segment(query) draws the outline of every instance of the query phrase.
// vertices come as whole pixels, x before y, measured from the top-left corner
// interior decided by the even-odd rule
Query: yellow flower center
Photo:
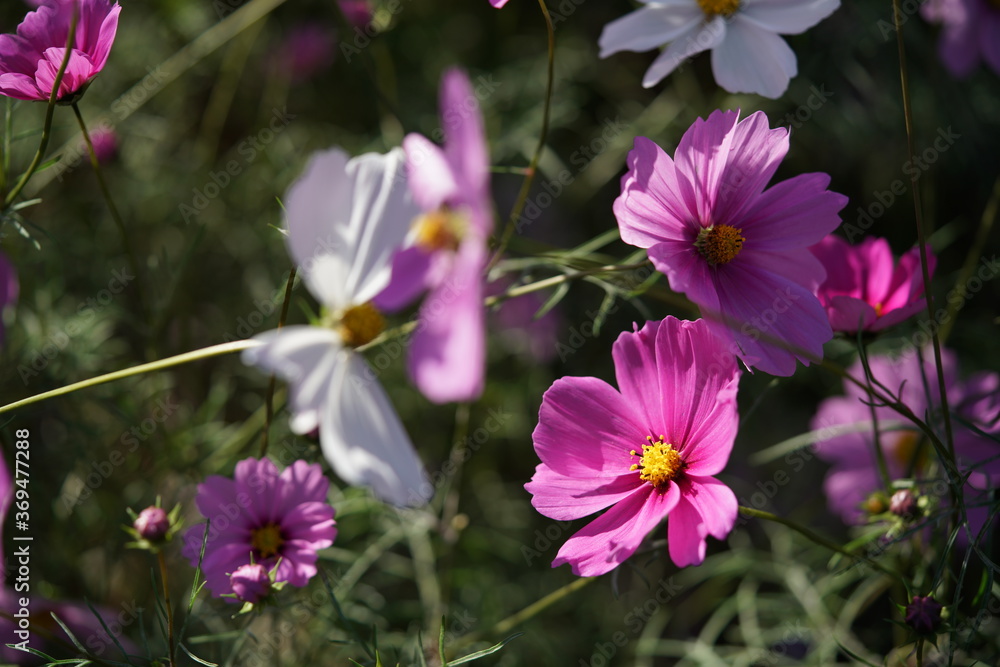
[[[884,304],[880,302],[874,305],[874,309],[877,317],[881,317],[884,312]]]
[[[679,452],[672,445],[665,442],[665,438],[662,434],[657,441],[647,435],[648,444],[643,444],[641,454],[635,450],[630,451],[632,456],[641,456],[639,463],[631,465],[630,470],[640,470],[640,480],[648,482],[659,490],[664,489],[675,477],[680,470],[684,467],[684,463]]]
[[[740,4],[739,0],[696,0],[708,19],[711,19],[718,15],[726,17],[730,16],[736,12],[739,8]]]
[[[266,559],[278,554],[281,547],[285,541],[282,536],[280,527],[270,522],[269,524],[253,530],[251,534],[251,545],[256,553],[262,559]]]
[[[740,230],[729,225],[714,225],[700,230],[694,245],[712,266],[730,263],[740,252],[746,239],[742,235]]]
[[[378,310],[370,303],[353,306],[344,311],[339,320],[338,331],[346,346],[355,347],[367,344],[377,337],[384,329],[384,319]]]
[[[418,216],[413,223],[416,235],[416,244],[428,251],[447,250],[456,251],[467,227],[467,223],[464,218],[447,207],[442,207],[434,211]]]

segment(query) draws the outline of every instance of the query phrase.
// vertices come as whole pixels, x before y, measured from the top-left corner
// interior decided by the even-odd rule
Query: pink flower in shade
[[[532,504],[543,515],[560,520],[577,519],[606,508],[611,508],[571,537],[558,552],[553,567],[568,562],[577,576],[597,576],[613,569],[634,553],[645,536],[668,515],[668,545],[671,558],[677,566],[698,565],[705,559],[707,534],[722,540],[733,528],[737,514],[737,499],[731,490],[712,476],[724,469],[739,425],[736,400],[739,374],[735,359],[702,321],[680,321],[672,317],[646,323],[640,331],[621,333],[612,350],[619,390],[594,377],[567,377],[557,380],[544,395],[533,437],[535,449],[542,461],[526,489],[533,495]]]
[[[805,363],[822,358],[822,345],[833,336],[827,316],[813,292],[826,276],[823,267],[807,249],[838,227],[847,198],[826,189],[831,179],[823,173],[801,174],[765,189],[788,150],[788,130],[769,128],[766,115],[759,111],[740,121],[736,111],[715,111],[705,121],[698,119],[681,139],[673,159],[648,138],[637,137],[627,160],[629,169],[622,181],[622,192],[613,205],[623,241],[647,249],[653,265],[667,276],[672,290],[685,293],[700,308],[713,333],[729,343],[729,349],[747,365],[774,375],[788,376],[794,372],[796,358]]]
[[[18,99],[48,101],[65,53],[75,2],[49,2],[30,12],[18,27],[16,35],[0,35],[0,94]],[[104,67],[116,34],[120,7],[116,2],[113,6],[109,0],[78,0],[79,18],[75,36],[75,44],[58,92],[58,99],[62,100],[82,92],[84,88]]]
[[[859,330],[876,332],[895,325],[926,308],[919,248],[913,248],[901,257],[895,265],[887,239],[867,237],[856,247],[831,234],[809,250],[823,263],[827,275],[826,280],[820,285],[817,296],[826,309],[833,331],[855,333]],[[936,263],[936,259],[928,248],[928,269],[932,276]]]
[[[495,8],[500,8],[504,6],[507,2],[509,0],[490,0],[490,4]]]
[[[491,313],[491,327],[498,335],[502,344],[512,351],[529,357],[540,364],[552,361],[558,351],[558,337],[561,320],[557,307],[551,309],[540,317],[536,316],[545,304],[545,300],[538,291],[503,300]],[[488,296],[499,295],[515,284],[508,278],[503,278],[487,285],[486,292]]]
[[[352,26],[359,27],[363,27],[372,22],[372,9],[369,0],[339,0],[338,4],[345,17]]]
[[[845,395],[828,398],[822,402],[812,421],[812,431],[857,425],[858,431],[832,435],[817,442],[816,455],[832,464],[824,485],[829,508],[849,524],[863,523],[866,517],[862,504],[873,493],[883,489],[874,447],[870,399],[867,392],[845,380]],[[1000,444],[964,425],[969,422],[985,433],[1000,434],[1000,377],[995,373],[979,373],[962,382],[957,378],[955,354],[944,349],[942,358],[946,389],[951,410],[956,453],[960,471],[971,472],[964,490],[967,500],[977,497],[981,491],[996,487],[1000,480]],[[940,405],[937,376],[932,349],[923,349],[923,363],[915,350],[894,359],[884,356],[869,356],[868,361],[874,379],[899,397],[912,412],[933,426],[940,425]],[[879,427],[879,436],[890,478],[896,480],[911,478],[926,481],[932,473],[937,479],[944,479],[944,472],[934,465],[935,455],[931,445],[917,428],[889,407],[875,407],[875,414]],[[986,519],[986,514],[969,512],[974,534]],[[859,360],[848,371],[854,378],[863,379],[866,373]],[[918,486],[925,493],[932,489]]]
[[[278,70],[278,74],[289,77],[296,82],[307,81],[330,66],[334,60],[336,39],[332,31],[316,23],[304,23],[290,30],[278,49],[272,61]]]
[[[334,510],[326,501],[329,484],[319,465],[297,461],[280,473],[270,460],[248,458],[237,464],[233,479],[212,475],[199,485],[196,503],[200,511],[210,522],[202,567],[208,587],[215,597],[234,592],[229,578],[241,567],[253,561],[270,571],[281,558],[274,581],[287,581],[291,586],[302,587],[316,574],[317,551],[329,547],[335,538]],[[197,567],[206,527],[199,525],[191,528],[185,533],[183,554]]]
[[[381,309],[396,310],[411,302],[425,289],[430,291],[420,310],[419,325],[411,340],[409,371],[417,387],[433,402],[466,401],[479,397],[484,383],[485,345],[483,272],[487,259],[487,239],[493,223],[489,193],[489,164],[482,117],[468,77],[459,70],[448,70],[442,80],[440,105],[445,141],[443,150],[421,135],[411,134],[403,140],[412,197],[424,213],[416,218],[403,249],[394,256],[391,283],[374,301]]]
[[[940,23],[944,26],[939,45],[939,52],[945,66],[954,76],[961,77],[968,76],[983,59],[996,73],[1000,75],[1000,6],[989,0],[927,0],[920,7],[923,18],[933,23]]]
[[[0,344],[4,343],[5,331],[2,318],[4,310],[16,303],[19,291],[19,284],[16,271],[13,265],[3,253],[0,253]]]

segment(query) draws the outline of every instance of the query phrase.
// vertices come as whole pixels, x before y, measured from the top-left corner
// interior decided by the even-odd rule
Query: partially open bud
[[[158,507],[150,506],[140,512],[140,513],[133,523],[133,527],[141,538],[153,543],[162,541],[168,532],[170,527],[170,520],[166,511]]]
[[[912,600],[905,608],[905,620],[907,624],[920,634],[930,634],[935,632],[940,625],[943,606],[930,596],[914,596]]]
[[[230,583],[237,598],[243,602],[256,603],[266,597],[271,592],[271,579],[267,570],[262,564],[247,564],[239,567],[230,577]]]

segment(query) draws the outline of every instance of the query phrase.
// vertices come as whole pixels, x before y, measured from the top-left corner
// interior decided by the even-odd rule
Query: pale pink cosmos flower
[[[121,7],[106,0],[74,0],[74,2],[50,2],[29,13],[18,27],[16,35],[0,35],[0,94],[23,100],[48,101],[63,59],[75,5],[79,7],[79,17],[72,53],[59,88],[57,99],[64,100],[82,92],[86,85],[101,72],[106,63],[117,31],[118,19]]]
[[[279,473],[274,463],[267,459],[248,458],[238,463],[232,479],[214,475],[199,484],[196,503],[200,512],[210,521],[206,537],[205,525],[195,525],[185,532],[183,553],[193,566],[198,566],[204,542],[204,559],[200,561],[206,584],[216,598],[234,592],[231,576],[242,566],[252,562],[271,571],[276,565],[275,582],[287,581],[291,586],[302,587],[316,574],[317,551],[331,546],[336,535],[334,509],[326,502],[329,484],[320,466],[300,460]]]
[[[756,93],[769,98],[779,98],[787,89],[790,79],[798,73],[795,53],[779,35],[802,33],[830,15],[840,6],[840,0],[643,0],[644,7],[606,25],[599,39],[601,59],[619,51],[645,51],[666,46],[647,71],[643,80],[643,87],[652,87],[676,69],[683,61],[705,50],[712,50],[712,70],[717,83],[729,92]]]
[[[859,331],[877,332],[897,324],[926,308],[919,248],[914,248],[904,254],[896,265],[887,239],[867,236],[859,245],[853,246],[835,235],[830,235],[809,250],[823,263],[827,276],[816,294],[826,310],[833,330],[838,332],[855,333]],[[928,247],[928,269],[932,276],[936,264],[936,259]]]
[[[444,139],[443,150],[421,135],[409,134],[404,141],[410,187],[414,200],[423,212],[414,222],[404,248],[394,257],[391,284],[376,298],[376,306],[393,311],[411,302],[425,290],[430,290],[420,309],[419,324],[411,339],[409,370],[415,384],[425,396],[437,403],[474,400],[482,393],[485,369],[484,280],[483,272],[487,259],[487,240],[493,224],[489,193],[489,161],[482,118],[477,97],[464,71],[448,70],[442,80],[440,105]]]
[[[824,173],[801,174],[765,189],[788,150],[788,132],[785,128],[769,129],[767,117],[760,111],[740,121],[736,111],[715,111],[705,121],[698,119],[681,139],[673,159],[647,137],[637,137],[627,160],[629,169],[622,181],[622,192],[613,205],[623,241],[647,249],[653,265],[667,276],[672,290],[685,293],[700,308],[714,334],[730,343],[730,348],[747,366],[785,377],[794,373],[796,358],[805,363],[822,358],[822,345],[833,337],[826,313],[813,292],[826,276],[822,265],[807,249],[840,225],[839,211],[847,204],[847,198],[826,189],[831,179]]]
[[[862,505],[868,496],[883,488],[874,446],[871,400],[866,391],[845,380],[844,395],[831,397],[821,403],[811,423],[811,430],[828,432],[816,444],[816,455],[831,464],[824,486],[829,508],[849,524],[862,523],[867,515]],[[1000,376],[991,372],[980,372],[963,381],[958,378],[956,356],[950,350],[942,350],[945,386],[951,410],[956,455],[960,471],[970,475],[964,489],[967,501],[1000,484],[1000,445],[987,434],[1000,434]],[[922,349],[922,359],[915,348],[898,357],[869,355],[868,362],[874,380],[900,399],[914,414],[941,430],[939,383],[932,349]],[[943,480],[944,472],[936,465],[934,450],[922,432],[891,408],[880,405],[874,409],[880,432],[879,438],[891,480],[907,479],[926,480],[931,473]],[[974,534],[986,519],[986,512],[969,512]],[[865,371],[859,360],[847,371],[856,378],[864,379]],[[921,493],[932,492],[934,487],[920,485]],[[938,495],[947,496],[946,492],[939,488]],[[858,426],[853,432],[847,427]]]
[[[566,541],[552,565],[571,564],[574,574],[594,577],[612,570],[634,553],[646,535],[669,515],[667,531],[669,555],[677,566],[698,565],[705,559],[707,534],[722,540],[734,526],[738,510],[737,499],[728,487],[713,477],[726,466],[738,427],[736,396],[740,374],[735,361],[703,321],[680,321],[672,317],[646,323],[640,331],[621,333],[612,350],[619,390],[594,377],[565,377],[557,380],[544,395],[533,437],[535,449],[542,461],[526,488],[532,495],[532,505],[543,515],[559,520],[573,520],[610,508]]]
[[[933,23],[944,24],[939,44],[939,53],[946,68],[956,77],[968,76],[982,60],[1000,75],[1000,6],[989,0],[927,0],[920,7],[923,18]]]

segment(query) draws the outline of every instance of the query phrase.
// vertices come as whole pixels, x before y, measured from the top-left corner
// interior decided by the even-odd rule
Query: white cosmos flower
[[[318,429],[323,452],[337,474],[350,484],[370,487],[377,496],[398,506],[426,502],[430,488],[422,465],[407,434],[375,374],[353,347],[371,341],[381,330],[382,318],[369,302],[389,283],[393,253],[402,243],[418,210],[410,199],[406,182],[404,152],[398,148],[385,155],[367,154],[351,159],[339,148],[314,154],[303,175],[291,186],[284,202],[288,249],[307,287],[325,308],[331,327],[291,326],[254,336],[262,345],[243,352],[243,362],[272,371],[290,383],[291,429],[301,435]]]
[[[786,91],[791,77],[797,74],[796,56],[779,34],[800,34],[828,16],[840,6],[840,0],[642,0],[646,6],[606,25],[599,40],[601,58],[620,51],[645,51],[667,45],[644,75],[643,86],[648,88],[657,84],[689,57],[706,50],[712,50],[712,69],[717,83],[727,91],[756,93],[769,98],[777,98]]]

